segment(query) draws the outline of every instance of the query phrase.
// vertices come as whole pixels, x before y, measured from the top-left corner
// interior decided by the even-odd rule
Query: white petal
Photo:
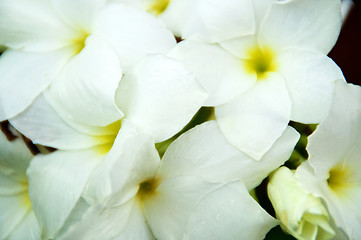
[[[96,18],[97,14],[107,1],[105,0],[79,0],[75,1],[59,0],[52,0],[51,2],[55,10],[59,16],[61,16],[64,21],[71,26],[76,29],[88,31],[88,32],[92,30],[93,23]]]
[[[306,190],[314,194],[315,196],[320,197],[326,202],[330,214],[338,227],[341,227],[344,232],[348,235],[348,239],[356,239],[360,238],[361,217],[361,213],[360,209],[358,205],[360,201],[361,189],[358,189],[358,199],[353,202],[348,199],[343,198],[343,199],[336,195],[329,188],[326,180],[322,176],[316,175],[319,173],[312,171],[314,170],[308,161],[302,164],[296,171],[296,176],[298,180]]]
[[[216,0],[201,1],[193,1],[193,7],[197,8],[193,13],[194,15],[191,22],[187,25],[183,31],[182,38],[205,42],[214,43],[255,33],[255,25],[252,1],[248,0],[239,1],[237,0],[222,0],[224,1]],[[171,7],[172,2],[176,0],[172,0],[169,7]],[[184,13],[184,18],[186,18]]]
[[[249,190],[254,188],[261,183],[262,180],[267,177],[269,173],[284,163],[290,155],[299,137],[299,135],[293,128],[289,127],[260,161],[255,161],[228,143],[219,129],[215,121],[210,121],[194,128],[179,137],[168,149],[164,155],[158,175],[164,178],[186,175],[198,176],[211,182],[226,182],[241,178]]]
[[[315,170],[317,175],[327,178],[328,171],[340,161],[344,159],[352,150],[360,147],[361,123],[361,90],[359,86],[355,86],[351,84],[347,84],[342,81],[337,81],[335,85],[335,92],[332,107],[326,119],[320,124],[315,132],[309,138],[309,143],[307,149],[310,154],[310,162]]]
[[[191,119],[198,110],[203,104],[207,96],[203,89],[192,74],[178,61],[161,55],[152,55],[145,58],[140,62],[122,79],[117,90],[116,101],[118,106],[124,113],[126,118],[141,129],[154,137],[156,142],[161,142],[171,137],[183,128]]]
[[[27,181],[25,173],[21,174],[20,173],[11,168],[7,168],[5,165],[4,167],[2,162],[0,162],[0,196],[9,196],[19,194],[25,191],[26,187],[23,183]],[[20,175],[15,180],[13,176],[14,174],[15,176]],[[19,179],[21,175],[22,179]]]
[[[187,68],[191,70],[196,76],[209,95],[205,105],[210,106],[215,106],[226,103],[234,98],[241,93],[247,90],[252,86],[253,86],[256,80],[256,76],[250,75],[244,71],[242,61],[234,57],[217,45],[213,45],[198,43],[186,40],[177,45],[169,55],[184,62]]]
[[[46,53],[28,53],[19,51],[9,50],[3,53],[0,58],[0,87],[0,121],[13,117],[29,106],[36,97],[50,85],[56,75],[71,55],[69,49],[64,49]]]
[[[276,0],[257,0],[255,1],[253,0],[254,11],[256,26],[257,30],[255,31],[259,32],[260,28],[261,25],[264,20],[267,13],[274,2],[276,2]]]
[[[116,50],[120,59],[120,65],[125,73],[134,64],[147,54],[154,53],[167,53],[176,43],[175,39],[171,32],[167,29],[161,21],[146,13],[129,5],[117,4],[108,4],[100,14],[94,30],[94,34],[103,36]]]
[[[179,177],[167,179],[163,182],[160,185],[150,197],[143,201],[146,217],[155,237],[158,239],[181,239],[186,229],[187,223],[191,215],[200,201],[211,191],[218,188],[219,184],[208,183],[200,178],[191,176],[182,176],[184,177]]]
[[[184,238],[185,240],[198,239],[216,240],[220,239],[229,240],[246,239],[259,240],[263,239],[268,231],[277,224],[277,221],[267,214],[249,194],[247,190],[240,181],[235,181],[217,189],[204,198],[195,211],[187,226],[187,232]]]
[[[69,150],[73,149],[86,148],[99,144],[94,137],[82,133],[71,127],[57,115],[53,108],[48,104],[43,95],[40,95],[29,108],[14,118],[10,119],[11,124],[19,131],[30,139],[35,143],[44,145],[60,149],[65,149]]]
[[[136,198],[131,200],[118,207],[109,207],[102,205],[96,205],[88,210],[80,222],[72,226],[66,235],[59,239],[64,240],[96,240],[100,239],[105,240],[128,240],[133,239],[146,240],[150,240],[154,239],[151,232],[148,227],[140,206]]]
[[[317,1],[311,0],[305,0],[301,1],[293,0],[288,1],[282,1],[274,2],[270,10],[265,18],[261,27],[259,38],[262,44],[269,45],[279,49],[298,48],[321,52],[327,54],[331,49],[335,43],[338,37],[342,22],[341,17],[341,0],[321,0]]]
[[[39,224],[35,216],[33,211],[29,211],[25,217],[23,218],[21,222],[15,229],[8,237],[7,240],[20,240],[18,239],[25,240],[37,240],[41,239],[40,230]]]
[[[249,49],[254,48],[257,44],[257,39],[255,35],[248,35],[250,36],[246,36],[239,38],[228,40],[220,43],[221,46],[231,54],[238,58],[245,59],[249,58],[249,52],[248,54]]]
[[[184,30],[188,27],[192,25],[194,17],[197,12],[197,7],[200,1],[188,0],[171,0],[168,5],[166,9],[158,17],[166,24],[167,28],[171,30],[175,36],[182,37]],[[155,0],[143,0],[144,2],[147,1],[148,3],[146,7],[147,9],[152,6],[149,2],[154,4]],[[132,1],[134,0],[129,0]]]
[[[229,141],[236,147],[248,155],[258,160],[269,150],[274,143],[282,134],[286,128],[290,118],[291,110],[291,105],[287,90],[283,79],[277,74],[270,73],[270,75],[267,79],[259,80],[254,87],[231,102],[216,108],[216,119],[222,132]]]
[[[44,0],[36,0],[30,2],[26,0],[2,0],[0,4],[0,12],[2,13],[0,17],[0,43],[14,49],[29,51],[49,51],[62,48],[71,44],[71,40],[74,35],[74,30],[65,25],[60,18],[58,18],[51,5],[50,1]]]
[[[33,157],[32,153],[29,150],[20,136],[16,136],[18,137],[12,141],[8,141],[4,134],[0,130],[0,175],[2,174],[11,179],[17,181],[25,181],[26,177],[25,173],[30,161]],[[3,180],[1,180],[0,187],[3,183]]]
[[[26,215],[29,210],[29,207],[26,202],[27,192],[22,193],[10,196],[0,196],[0,238],[5,240],[9,234],[13,231]]]
[[[83,195],[86,200],[91,203],[95,203],[100,202],[111,195],[117,195],[112,202],[115,205],[119,205],[128,200],[135,195],[141,182],[154,178],[159,164],[160,159],[158,153],[155,148],[153,139],[148,135],[140,133],[135,127],[125,120],[122,120],[122,127],[116,139],[112,148],[100,165],[96,169],[89,180],[88,184]]]
[[[94,168],[102,158],[93,149],[81,151],[59,151],[46,155],[37,155],[33,160],[28,170],[29,184],[29,193],[33,209],[42,227],[45,238],[52,238],[62,226],[78,200],[87,182],[90,175]]]
[[[94,126],[105,126],[120,119],[122,115],[117,109],[114,100],[115,91],[122,76],[118,58],[110,45],[100,37],[92,36],[87,38],[85,48],[77,55],[70,60],[66,65],[55,81],[47,92],[47,96],[56,111],[64,118],[89,125]]]
[[[344,79],[343,75],[340,69],[331,59],[324,55],[319,53],[300,51],[294,50],[296,51],[287,51],[283,53],[278,57],[279,61],[280,73],[285,77],[290,96],[292,103],[292,110],[291,119],[295,121],[306,123],[318,123],[325,118],[331,105],[333,91],[334,85],[333,81],[340,79]]]

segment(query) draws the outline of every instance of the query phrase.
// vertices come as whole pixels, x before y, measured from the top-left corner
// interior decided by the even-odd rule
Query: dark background
[[[340,35],[338,41],[333,49],[329,54],[329,58],[330,57],[339,65],[343,72],[347,82],[356,84],[361,85],[361,1],[359,0],[354,1],[355,4],[345,22]]]

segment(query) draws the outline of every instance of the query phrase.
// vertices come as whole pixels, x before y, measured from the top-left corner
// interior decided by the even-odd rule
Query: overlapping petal
[[[162,182],[150,198],[143,201],[145,214],[146,217],[155,237],[158,239],[182,239],[182,235],[184,234],[189,218],[201,200],[210,192],[218,188],[220,184],[206,182],[201,178],[193,176],[183,176],[179,177],[169,178]]]
[[[194,212],[187,226],[187,231],[184,238],[185,240],[198,239],[207,239],[211,240],[224,239],[228,240],[245,239],[250,239],[259,240],[263,239],[268,231],[277,224],[277,221],[269,215],[266,211],[262,209],[254,199],[252,199],[244,185],[240,181],[236,181],[224,185],[206,196]]]
[[[29,195],[32,203],[32,207],[42,227],[42,235],[46,238],[53,238],[60,229],[77,202],[81,195],[91,173],[102,158],[102,156],[92,149],[87,150],[71,151],[59,151],[46,155],[37,155],[33,160],[27,172],[29,179]]]
[[[122,117],[122,113],[118,111],[114,102],[114,95],[122,74],[118,57],[111,46],[101,37],[91,36],[86,39],[86,44],[83,50],[66,64],[46,93],[48,99],[58,113],[65,119],[69,121],[75,121],[92,126],[106,126]]]
[[[91,136],[78,131],[66,123],[47,102],[43,95],[40,95],[35,101],[27,110],[10,120],[12,125],[35,143],[44,145],[60,149],[74,150],[75,149],[92,147],[100,143],[94,136]]]
[[[271,73],[267,79],[259,80],[252,89],[241,95],[232,101],[216,108],[216,120],[221,130],[227,139],[236,147],[254,159],[258,160],[270,149],[273,144],[282,134],[286,128],[290,118],[291,112],[291,102],[285,84],[284,79],[279,75],[275,73]]]
[[[120,59],[120,65],[122,68],[123,72],[127,72],[131,66],[132,66],[147,54],[156,53],[166,54],[176,43],[175,39],[171,32],[167,29],[161,21],[146,13],[129,5],[121,4],[108,4],[99,14],[95,24],[93,34],[101,36],[108,41],[118,54]]]
[[[124,112],[125,118],[153,137],[157,143],[167,139],[183,128],[187,124],[202,105],[206,99],[207,95],[191,73],[179,62],[173,59],[160,55],[152,55],[145,58],[134,67],[121,81],[117,91],[116,100],[117,105]]]
[[[3,0],[0,4],[0,12],[2,13],[0,17],[0,44],[4,45],[13,49],[24,51],[40,52],[53,51],[62,48],[71,44],[71,39],[76,33],[73,29],[69,28],[56,14],[50,3],[52,2],[45,0],[36,0],[30,2],[26,0]]]
[[[0,56],[0,87],[0,121],[2,121],[13,117],[21,112],[32,103],[33,100],[44,90],[49,86],[65,63],[68,62],[70,49],[65,48],[60,50],[41,53],[34,53],[12,50],[8,50]]]
[[[174,57],[184,62],[187,68],[191,70],[196,76],[209,95],[207,100],[204,105],[209,106],[217,106],[225,103],[231,100],[241,93],[251,88],[255,83],[256,79],[256,75],[253,76],[246,73],[242,65],[242,61],[232,56],[217,45],[205,44],[189,41],[184,41],[179,44],[171,51],[170,56]]]
[[[182,38],[187,39],[211,43],[215,43],[255,33],[255,25],[252,1],[250,0],[239,1],[235,0],[222,0],[224,1],[216,0],[201,0],[199,1],[193,1],[192,6],[194,8],[193,15],[190,22],[183,27]],[[177,2],[177,0],[172,0],[167,10],[171,15],[172,1]],[[185,13],[188,12],[188,8],[183,14],[185,18]],[[179,3],[184,0],[178,0]]]
[[[226,182],[241,178],[249,190],[260,184],[264,178],[266,178],[270,172],[282,165],[289,157],[299,137],[299,135],[293,128],[289,127],[260,161],[255,161],[229,144],[222,134],[215,121],[211,121],[203,124],[189,131],[178,138],[168,149],[163,158],[158,174],[162,178],[167,178],[187,175],[198,176],[210,182]]]
[[[326,54],[332,49],[338,37],[341,27],[342,22],[341,17],[341,0],[322,0],[318,1],[308,0],[299,1],[295,0],[288,1],[275,1],[268,12],[261,26],[259,34],[259,40],[262,45],[271,45],[278,49],[303,49],[313,51],[317,51]]]
[[[279,71],[287,80],[286,82],[292,103],[292,110],[291,119],[295,121],[306,123],[318,123],[325,118],[331,106],[332,97],[334,86],[334,81],[340,79],[344,79],[343,75],[340,69],[331,59],[324,55],[319,53],[304,51],[295,50],[283,52],[278,56],[279,66],[280,67]]]

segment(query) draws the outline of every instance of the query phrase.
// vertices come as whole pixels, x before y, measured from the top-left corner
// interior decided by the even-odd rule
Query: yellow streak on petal
[[[31,207],[31,203],[28,192],[28,182],[24,182],[26,183],[23,183],[24,189],[24,191],[21,197],[22,206],[25,208],[29,208]]]
[[[95,137],[97,138],[97,140],[102,144],[100,144],[96,147],[96,151],[101,155],[105,155],[109,152],[113,145],[120,129],[121,127],[121,120],[118,120],[104,127],[109,134]]]
[[[249,74],[257,74],[257,78],[259,79],[263,79],[267,77],[267,73],[276,71],[277,69],[277,65],[275,62],[275,54],[273,50],[271,48],[267,47],[260,48],[259,46],[256,46],[247,50],[247,59],[244,63],[244,66],[246,70]]]
[[[171,0],[155,0],[155,2],[148,8],[148,12],[149,12],[155,15],[159,15],[165,11],[169,4]]]

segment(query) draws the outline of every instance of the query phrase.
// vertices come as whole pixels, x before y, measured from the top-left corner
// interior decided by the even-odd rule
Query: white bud
[[[329,216],[327,211],[320,199],[315,197],[311,194],[307,193],[298,183],[292,171],[285,167],[280,168],[270,175],[270,181],[268,187],[268,195],[272,203],[276,213],[276,217],[280,220],[282,229],[298,239],[307,240],[314,240],[312,239],[322,240],[331,239],[336,233],[330,225]]]

